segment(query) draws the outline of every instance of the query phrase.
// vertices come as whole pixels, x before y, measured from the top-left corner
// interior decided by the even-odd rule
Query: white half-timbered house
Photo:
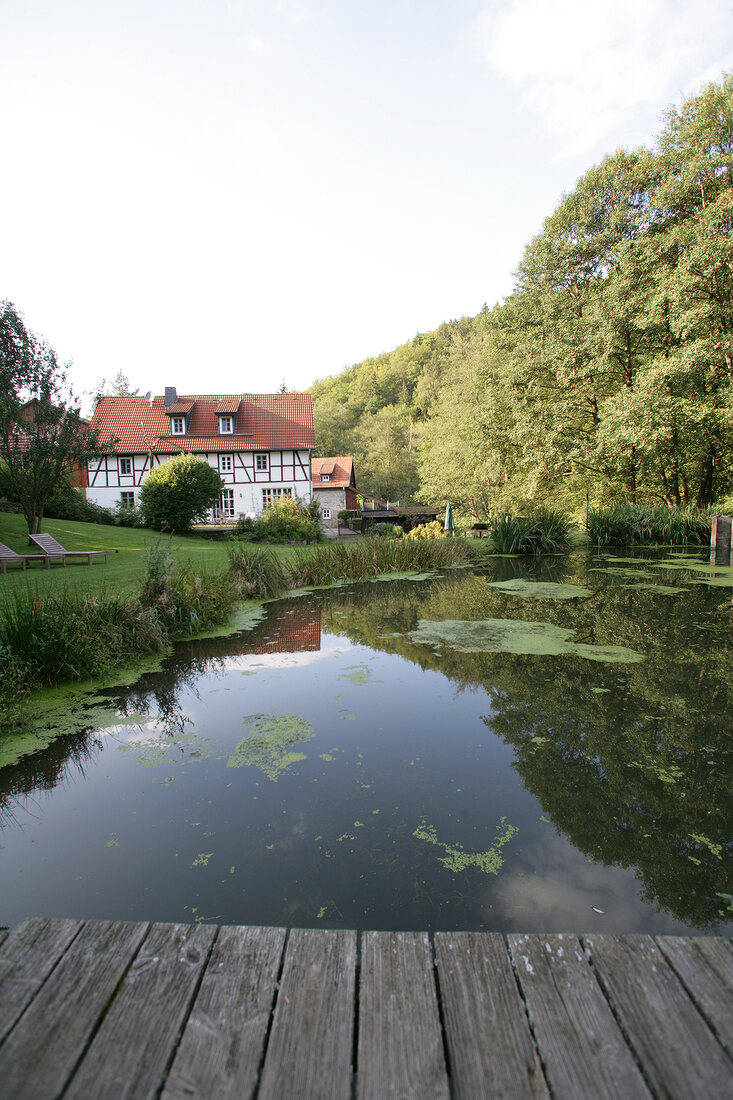
[[[177,396],[175,388],[166,387],[164,397],[116,396],[102,397],[90,423],[99,430],[100,439],[115,439],[114,449],[88,464],[87,499],[111,509],[119,504],[137,505],[140,488],[151,468],[182,452],[190,452],[217,469],[225,485],[214,519],[234,520],[241,515],[256,516],[271,502],[282,496],[294,496],[308,503],[312,495],[310,454],[314,444],[312,396],[300,393]]]

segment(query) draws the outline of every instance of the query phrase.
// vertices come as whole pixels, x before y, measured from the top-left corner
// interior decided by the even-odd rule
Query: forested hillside
[[[354,454],[358,485],[385,498],[457,504],[474,515],[543,501],[577,509],[588,491],[594,504],[615,500],[713,503],[733,490],[733,77],[729,76],[669,112],[653,150],[618,151],[587,172],[546,221],[519,261],[514,291],[503,304],[473,317],[450,322],[385,354],[364,361],[312,386],[320,454]]]

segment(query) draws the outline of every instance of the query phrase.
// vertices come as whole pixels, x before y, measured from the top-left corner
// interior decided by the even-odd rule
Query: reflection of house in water
[[[290,653],[319,651],[321,639],[321,606],[309,606],[301,602],[281,610],[279,615],[271,617],[258,628],[241,637],[241,649],[238,645],[237,652],[244,654]]]

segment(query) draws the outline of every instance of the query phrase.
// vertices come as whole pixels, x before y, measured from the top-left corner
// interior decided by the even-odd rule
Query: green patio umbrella
[[[453,516],[452,507],[449,502],[446,507],[444,526],[445,531],[452,534],[455,530],[455,526]]]

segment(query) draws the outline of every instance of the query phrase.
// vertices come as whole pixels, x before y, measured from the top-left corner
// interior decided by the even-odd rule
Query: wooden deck
[[[392,933],[58,920],[26,919],[0,942],[0,1093],[3,1098],[189,1098],[280,1100],[304,1097],[386,1100],[390,1098],[603,1097],[625,1100],[637,1097],[721,1098],[733,1096],[733,948],[727,939],[597,935],[507,935],[476,933]]]

